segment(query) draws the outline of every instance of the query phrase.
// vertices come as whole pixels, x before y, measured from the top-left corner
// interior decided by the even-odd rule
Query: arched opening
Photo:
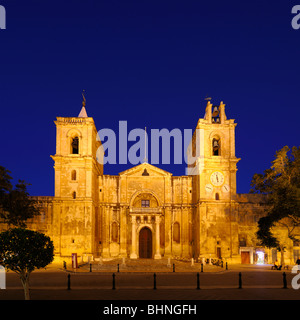
[[[148,207],[155,208],[159,206],[159,204],[157,198],[152,194],[149,192],[145,191],[133,197],[130,204],[132,207],[139,208],[143,207],[144,208],[150,208]]]
[[[150,229],[146,227],[145,227],[141,229],[139,235],[139,258],[150,259],[152,258],[152,233]]]
[[[212,141],[212,152],[213,156],[220,156],[221,154],[221,145],[220,138],[214,138]]]
[[[219,200],[220,198],[219,193],[216,193],[215,196],[215,200]]]
[[[76,180],[76,170],[72,170],[71,175],[71,180]]]
[[[177,243],[180,243],[180,224],[177,222],[176,221],[173,225],[173,241]]]
[[[75,137],[71,140],[71,150],[72,154],[79,154],[79,139],[77,136]]]

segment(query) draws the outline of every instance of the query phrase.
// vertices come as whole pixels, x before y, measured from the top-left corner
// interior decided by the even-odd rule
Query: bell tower
[[[56,154],[50,157],[54,160],[55,180],[55,193],[53,211],[53,237],[56,253],[65,256],[69,256],[73,253],[80,255],[84,253],[89,253],[93,254],[97,249],[97,244],[99,240],[97,237],[98,220],[99,176],[103,174],[103,165],[98,162],[96,156],[97,150],[101,146],[101,142],[97,138],[97,132],[93,118],[87,116],[84,97],[81,110],[78,117],[57,117],[55,122],[56,126]]]
[[[78,117],[58,117],[55,122],[57,131],[56,138],[56,154],[52,158],[55,162],[55,197],[68,199],[85,198],[95,198],[95,186],[98,176],[103,174],[103,166],[97,162],[96,155],[97,150],[101,144],[97,139],[97,132],[93,118],[87,116],[84,101],[83,106]]]
[[[193,175],[193,196],[194,210],[193,232],[195,252],[200,258],[210,256],[216,258],[231,258],[238,253],[236,248],[233,244],[237,242],[237,229],[233,218],[235,207],[236,181],[237,163],[240,159],[235,156],[235,130],[236,124],[233,119],[227,119],[225,111],[225,104],[221,101],[219,105],[213,105],[209,98],[205,110],[205,117],[199,119],[193,135],[192,141],[188,149],[188,174]]]
[[[204,118],[199,118],[190,147],[192,148],[188,157],[193,155],[195,160],[193,164],[189,165],[189,173],[194,176],[194,187],[197,191],[194,195],[196,201],[207,200],[230,200],[232,195],[236,194],[236,173],[237,169],[236,165],[239,160],[235,155],[235,130],[236,124],[233,119],[227,119],[225,111],[225,105],[222,101],[219,105],[213,105],[208,99]],[[189,159],[189,163],[193,162]]]

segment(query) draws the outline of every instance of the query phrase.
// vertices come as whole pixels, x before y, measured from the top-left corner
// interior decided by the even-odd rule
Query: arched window
[[[220,199],[219,194],[220,193],[216,193],[215,196],[215,200],[219,200]]]
[[[76,170],[72,170],[71,175],[71,180],[76,180]]]
[[[221,146],[220,139],[218,138],[214,138],[212,141],[212,154],[215,156],[220,156],[221,154]]]
[[[71,144],[71,148],[72,154],[79,154],[79,139],[78,137],[74,137],[72,140]]]
[[[173,241],[179,243],[180,243],[180,224],[177,222],[176,221],[173,225]]]
[[[73,199],[76,199],[76,193],[75,190],[72,194]]]
[[[118,224],[115,222],[113,222],[111,228],[111,238],[112,242],[118,242]]]

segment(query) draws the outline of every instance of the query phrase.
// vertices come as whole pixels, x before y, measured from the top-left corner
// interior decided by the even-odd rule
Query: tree
[[[2,203],[2,209],[0,213],[0,217],[3,218],[5,223],[19,227],[26,228],[26,220],[32,218],[40,213],[38,206],[38,201],[32,199],[27,191],[27,187],[29,184],[24,181],[20,180],[13,190],[11,190],[3,196]]]
[[[24,290],[25,300],[30,300],[29,287],[29,279],[31,272],[37,269],[44,268],[53,261],[54,255],[54,248],[53,243],[48,236],[38,232],[22,228],[13,228],[1,233],[0,234],[0,264],[9,269],[19,274]]]
[[[267,198],[268,209],[266,209],[266,216],[261,218],[258,222],[258,227],[257,236],[263,245],[270,247],[275,247],[281,252],[282,264],[284,264],[284,251],[286,244],[283,238],[278,231],[278,227],[282,227],[286,229],[289,238],[293,240],[299,240],[295,238],[295,232],[300,225],[300,148],[294,146],[291,152],[287,145],[277,152],[275,158],[270,169],[266,169],[263,174],[255,174],[252,179],[250,192],[265,194]]]
[[[12,190],[12,185],[10,181],[13,178],[9,175],[11,172],[2,166],[0,166],[0,207],[1,209],[4,200],[8,192]]]

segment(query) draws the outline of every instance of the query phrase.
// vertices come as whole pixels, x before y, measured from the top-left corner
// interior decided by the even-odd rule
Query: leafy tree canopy
[[[255,174],[252,179],[250,192],[255,193],[259,193],[267,195],[267,205],[268,203],[267,215],[259,220],[257,236],[261,241],[263,245],[270,247],[282,247],[278,238],[276,238],[272,232],[272,227],[279,225],[286,227],[288,231],[288,236],[295,241],[294,232],[295,228],[300,225],[300,147],[293,147],[291,151],[288,146],[284,146],[281,150],[277,151],[274,159],[270,168],[265,170],[263,174]]]
[[[13,228],[1,233],[0,234],[0,264],[17,273],[27,272],[31,272],[36,269],[43,268],[53,261],[54,254],[53,256],[54,248],[53,243],[50,238],[42,233],[22,228]]]
[[[38,202],[32,199],[29,194],[27,190],[27,186],[30,185],[24,181],[20,180],[19,181],[13,189],[13,187],[10,180],[12,179],[9,175],[10,171],[1,166],[0,167],[0,217],[9,225],[20,227],[26,227],[26,220],[40,214],[38,207]]]
[[[10,190],[11,192],[12,186],[11,181],[9,181],[13,178],[9,175],[11,172],[2,166],[0,166],[0,209],[2,206],[2,204],[5,197]]]
[[[38,232],[22,228],[13,228],[1,233],[0,234],[0,264],[9,269],[19,274],[22,283],[24,288],[25,295],[25,299],[29,299],[29,277],[32,271],[36,269],[44,268],[53,261],[54,255],[54,248],[53,243],[48,236]]]

